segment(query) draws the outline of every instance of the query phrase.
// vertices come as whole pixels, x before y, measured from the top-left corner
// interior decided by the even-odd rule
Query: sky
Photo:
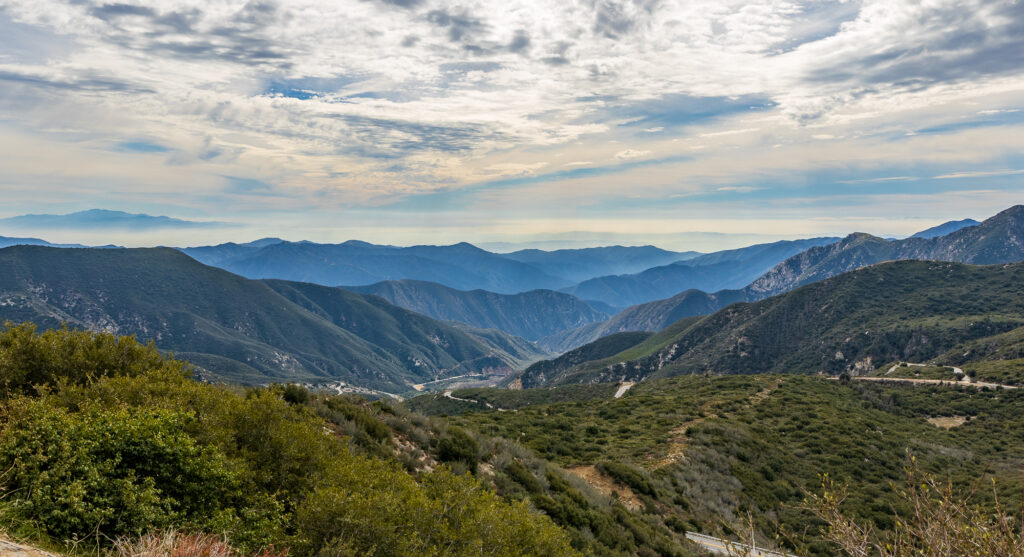
[[[60,214],[99,208],[210,222],[210,226],[164,227],[141,232],[99,227],[26,230],[0,226],[0,235],[29,234],[60,242],[132,245],[196,245],[276,236],[292,240],[339,241],[353,239],[401,245],[468,241],[487,246],[575,247],[616,243],[708,251],[779,239],[865,232],[899,237],[950,219],[984,218],[1024,200],[1024,2],[1011,0],[685,1],[653,0],[203,0],[0,0],[0,218],[32,213]]]

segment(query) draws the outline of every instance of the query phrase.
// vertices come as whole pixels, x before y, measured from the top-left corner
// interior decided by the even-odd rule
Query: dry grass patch
[[[938,417],[933,417],[927,418],[928,422],[937,427],[948,429],[962,425],[967,422],[969,418],[965,416],[942,416]]]

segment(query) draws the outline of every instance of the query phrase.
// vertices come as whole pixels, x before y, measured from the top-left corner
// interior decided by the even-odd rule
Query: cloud
[[[1008,170],[982,171],[975,171],[957,172],[935,176],[934,179],[953,179],[974,178],[985,177],[1008,176],[1019,175],[1024,174],[1024,170],[1016,169],[1012,169]]]
[[[1024,93],[1024,13],[1016,3],[993,0],[824,0],[820,1],[616,0],[486,2],[482,0],[308,0],[235,2],[4,0],[0,19],[0,133],[5,203],[20,212],[41,212],[39,199],[66,199],[76,209],[98,197],[148,199],[197,207],[231,196],[223,211],[266,211],[388,206],[393,203],[499,205],[496,190],[526,206],[552,194],[595,214],[623,204],[622,183],[630,183],[628,203],[651,203],[679,194],[692,203],[700,194],[728,200],[774,196],[797,203],[811,186],[834,193],[855,182],[864,196],[875,187],[917,192],[966,173],[1021,167]],[[1010,180],[1016,173],[971,176],[980,181]],[[566,174],[520,175],[559,167]]]
[[[615,154],[615,158],[621,160],[628,160],[637,158],[645,156],[651,153],[649,152],[651,151],[643,150],[625,149]]]

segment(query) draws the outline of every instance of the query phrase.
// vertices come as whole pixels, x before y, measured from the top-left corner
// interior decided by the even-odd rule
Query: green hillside
[[[571,295],[550,290],[536,290],[515,294],[500,294],[483,290],[461,291],[436,283],[411,280],[395,280],[382,282],[366,286],[344,287],[352,291],[380,296],[393,304],[437,319],[462,322],[480,328],[493,328],[531,340],[535,340],[566,330],[607,319],[608,315],[596,310],[586,303]]]
[[[894,514],[912,512],[899,490],[907,488],[905,469],[913,455],[917,466],[952,486],[988,514],[994,510],[993,485],[1004,507],[1016,513],[1024,485],[1018,472],[1024,463],[1024,442],[1019,433],[1024,424],[1024,392],[933,386],[893,385],[795,375],[748,375],[740,376],[684,376],[640,382],[619,399],[593,397],[595,391],[579,391],[579,399],[537,404],[503,412],[481,406],[459,415],[439,404],[425,410],[451,414],[450,423],[485,434],[517,439],[538,454],[582,475],[596,486],[612,486],[624,500],[636,501],[670,527],[735,539],[749,539],[751,517],[761,546],[778,544],[802,556],[839,554],[835,547],[822,541],[823,525],[804,505],[810,494],[820,493],[822,473],[848,490],[842,509],[875,530],[868,539],[898,530]],[[557,393],[567,387],[495,393],[504,399],[543,400],[542,391]],[[477,391],[471,395],[484,400],[489,394]],[[470,396],[458,389],[452,396]],[[407,403],[421,405],[420,397]]]
[[[41,327],[53,327],[63,323],[82,328],[134,335],[141,339],[153,339],[161,349],[173,351],[198,365],[203,378],[252,384],[277,380],[322,382],[334,380],[393,393],[411,391],[411,385],[446,376],[473,373],[507,373],[541,356],[531,344],[494,331],[475,333],[472,329],[454,327],[388,304],[382,299],[338,289],[300,283],[249,280],[200,263],[173,249],[134,249],[122,250],[64,249],[22,246],[0,250],[0,300],[0,320],[37,322]]]
[[[223,551],[228,543],[244,555],[496,555],[546,556],[551,555],[695,555],[693,546],[660,518],[613,497],[513,441],[489,436],[410,412],[397,403],[311,392],[294,385],[244,389],[198,383],[185,378],[186,363],[167,359],[127,337],[52,330],[37,336],[28,325],[0,331],[0,463],[6,472],[0,478],[0,533],[38,542],[61,551],[70,543],[82,554],[101,554],[119,539],[121,544],[148,534],[178,532],[181,543],[194,543],[199,531],[213,534],[201,539],[223,552],[187,551],[183,555],[237,555]],[[598,390],[573,386],[570,391]]]
[[[653,333],[641,332],[623,332],[609,335],[570,351],[554,359],[536,362],[519,375],[519,386],[526,389],[543,385],[549,378],[558,377],[567,370],[583,363],[608,357],[619,353],[649,338]]]
[[[75,555],[142,555],[223,556],[424,555],[579,555],[570,545],[571,535],[530,505],[497,495],[490,483],[475,476],[481,444],[465,432],[420,418],[400,418],[396,408],[345,397],[315,395],[294,386],[241,390],[188,380],[181,362],[163,359],[156,349],[143,347],[130,338],[56,330],[36,335],[28,325],[0,331],[0,485],[0,534],[32,541]],[[628,533],[611,519],[617,508],[605,502],[609,537],[629,544]],[[176,536],[177,547],[147,547],[146,540]],[[563,479],[561,491],[580,494]],[[627,515],[642,530],[643,521]]]
[[[633,380],[645,377],[695,373],[866,373],[889,361],[921,362],[938,357],[961,343],[1005,333],[1024,325],[1024,292],[1020,288],[1024,274],[1024,264],[978,266],[950,263],[907,261],[878,264],[806,286],[797,290],[759,302],[734,305],[695,322],[684,321],[670,333],[657,336],[644,350],[599,362],[581,364],[547,380],[547,384]]]

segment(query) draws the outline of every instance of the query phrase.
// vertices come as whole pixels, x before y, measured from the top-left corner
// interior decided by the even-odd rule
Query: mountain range
[[[614,356],[596,359],[564,368],[541,362],[529,367],[520,379],[523,387],[620,381],[696,373],[733,374],[766,373],[865,373],[891,361],[928,361],[963,343],[1000,335],[1024,327],[1024,263],[980,266],[936,261],[897,261],[874,265],[804,286],[796,290],[753,303],[734,304],[706,317],[688,317]],[[579,348],[585,352],[600,352],[592,348]]]
[[[812,248],[781,263],[753,282],[745,289],[752,298],[761,298],[788,291],[800,286],[865,266],[885,261],[915,259],[920,260],[951,261],[978,264],[1008,263],[1024,259],[1024,206],[1018,205],[1003,211],[977,225],[959,229],[947,235],[929,238],[912,238],[891,241],[862,233],[855,233],[834,244]]]
[[[781,262],[812,247],[824,246],[836,242],[839,238],[826,237],[791,241],[783,241],[712,253],[662,266],[654,267],[633,275],[603,276],[586,280],[575,286],[564,290],[582,299],[601,301],[612,306],[625,307],[670,297],[680,292],[692,289],[711,291],[742,288]]]
[[[608,334],[625,331],[658,331],[681,318],[696,315],[707,315],[738,302],[752,302],[790,291],[800,286],[812,283],[853,270],[886,261],[914,259],[982,264],[1009,263],[1024,260],[1024,206],[1014,206],[974,226],[962,226],[946,236],[889,240],[862,233],[854,233],[834,243],[812,247],[783,261],[743,288],[710,292],[695,289],[681,292],[671,297],[630,307],[613,316],[608,321],[586,325],[574,330],[563,331],[540,340],[539,344],[549,351],[562,352],[587,343]]]
[[[621,246],[602,247],[545,251],[537,249],[529,249],[501,254],[503,257],[532,265],[551,275],[558,276],[572,282],[580,282],[597,277],[612,275],[631,274],[655,267],[692,259],[703,254],[694,251],[682,252],[672,252],[652,246],[625,247]]]
[[[101,209],[92,209],[68,214],[30,214],[4,218],[0,218],[0,226],[7,226],[15,228],[46,229],[123,229],[138,231],[177,228],[197,228],[226,227],[234,225],[225,222],[185,220],[164,216],[156,216]]]
[[[307,282],[331,286],[358,286],[396,279],[410,279],[434,282],[460,290],[484,289],[492,292],[511,294],[537,289],[556,289],[569,285],[570,281],[549,274],[531,265],[503,257],[466,243],[444,246],[425,246],[397,247],[350,241],[339,244],[324,244],[280,241],[267,244],[225,244],[218,246],[182,249],[185,253],[201,261],[249,278],[273,278]]]
[[[946,235],[961,229],[976,226],[981,223],[973,219],[962,219],[964,220],[951,221],[923,230],[912,235],[911,238],[932,238]]]
[[[451,325],[392,305],[381,298],[318,285],[277,280],[250,280],[198,262],[174,249],[164,248],[101,250],[19,246],[0,249],[0,321],[31,321],[47,329],[61,324],[154,340],[159,348],[171,351],[199,366],[203,378],[252,384],[273,381],[339,381],[394,393],[408,392],[415,383],[471,373],[507,373],[543,356],[531,343],[498,331]]]

